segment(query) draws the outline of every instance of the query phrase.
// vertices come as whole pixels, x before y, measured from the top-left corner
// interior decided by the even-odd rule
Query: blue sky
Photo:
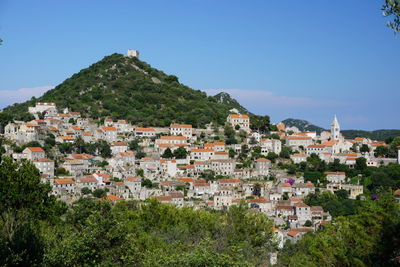
[[[270,1],[264,0],[238,1],[234,0],[86,1],[34,1],[2,0],[0,4],[0,37],[5,41],[0,48],[0,107],[40,94],[84,68],[112,53],[125,53],[128,48],[138,49],[141,53],[141,59],[168,73],[177,75],[183,83],[193,88],[204,90],[211,94],[221,91],[229,92],[251,111],[257,114],[270,115],[273,122],[277,122],[289,117],[305,119],[323,127],[328,127],[335,113],[344,129],[365,129],[400,128],[398,109],[400,96],[399,69],[400,56],[399,49],[400,41],[386,25],[387,19],[381,16],[380,6],[383,1],[369,0],[339,0],[333,1],[311,0],[306,1],[282,0]]]

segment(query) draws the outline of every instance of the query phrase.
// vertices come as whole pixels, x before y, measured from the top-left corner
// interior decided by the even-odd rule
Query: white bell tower
[[[341,136],[340,131],[340,126],[337,120],[336,116],[335,114],[333,121],[331,125],[331,139],[334,140],[339,140]]]

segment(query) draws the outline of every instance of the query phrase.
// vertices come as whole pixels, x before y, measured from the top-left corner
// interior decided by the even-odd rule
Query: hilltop
[[[209,96],[204,92],[192,89],[180,83],[177,77],[173,75],[168,75],[135,57],[127,57],[121,54],[112,54],[87,68],[83,69],[40,97],[18,104],[7,107],[3,110],[2,122],[13,119],[20,120],[28,120],[32,116],[27,112],[29,106],[34,106],[36,102],[54,102],[60,108],[67,107],[71,110],[80,112],[84,116],[101,119],[107,117],[115,119],[125,119],[134,124],[145,126],[167,126],[173,122],[192,124],[197,127],[203,126],[211,121],[222,125],[231,108],[235,108],[242,112],[249,112],[226,93],[213,96]]]
[[[287,119],[282,121],[287,127],[296,127],[301,131],[316,131],[318,134],[326,129],[323,128],[315,125],[305,120],[296,119],[290,118]]]

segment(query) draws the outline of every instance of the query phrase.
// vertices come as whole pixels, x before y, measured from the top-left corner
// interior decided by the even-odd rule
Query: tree
[[[5,266],[12,266],[17,265],[28,266],[41,265],[44,251],[44,246],[39,227],[39,221],[45,219],[50,222],[55,221],[58,216],[65,212],[65,204],[56,200],[54,196],[50,194],[51,190],[51,186],[47,183],[41,183],[39,172],[33,164],[29,161],[15,162],[9,157],[4,157],[0,165],[0,261],[0,265]]]
[[[385,0],[385,4],[383,6],[382,5],[383,15],[392,19],[386,24],[396,32],[394,33],[398,33],[400,30],[400,1],[398,0]]]
[[[231,124],[226,123],[224,127],[224,133],[227,139],[235,139],[235,131],[232,126]]]
[[[257,144],[257,140],[256,139],[253,135],[250,139],[249,144],[253,145]]]
[[[128,145],[129,145],[129,149],[133,151],[136,151],[139,147],[139,143],[138,139],[133,139],[135,140],[130,141]]]
[[[307,220],[304,224],[305,227],[311,227],[312,226],[312,222],[309,220]]]
[[[99,189],[95,189],[92,193],[93,196],[97,198],[102,198],[106,197],[106,191],[102,189],[98,188]]]
[[[173,158],[174,155],[173,154],[170,148],[167,148],[161,156],[163,158]]]
[[[100,140],[97,144],[98,150],[99,152],[101,157],[106,158],[111,158],[112,154],[111,148],[109,144],[105,141],[104,140]]]
[[[367,166],[366,159],[362,157],[356,159],[356,163],[354,167],[354,168],[362,173],[363,172],[367,169]]]
[[[236,153],[234,149],[230,148],[228,152],[230,158],[234,158],[236,155]]]
[[[360,149],[361,154],[362,153],[366,153],[370,151],[369,147],[367,146],[369,145],[363,144]]]
[[[77,136],[74,142],[74,145],[75,149],[78,153],[82,153],[84,149],[85,145],[85,143],[82,137],[81,136]]]
[[[81,193],[84,195],[91,194],[92,192],[88,187],[84,187],[81,189]]]
[[[334,192],[336,196],[338,196],[339,199],[348,199],[349,194],[347,190],[343,189],[339,189],[341,190],[338,190]]]
[[[207,182],[210,181],[215,180],[215,172],[213,170],[207,169],[208,170],[204,170],[201,175],[201,178],[204,178]]]
[[[141,177],[144,177],[144,170],[139,168],[135,170],[136,174],[137,175]]]
[[[270,152],[268,153],[266,158],[268,159],[273,163],[275,163],[277,158],[279,157],[276,153],[272,152]]]
[[[181,146],[179,147],[173,152],[173,156],[177,159],[184,159],[186,158],[188,153],[185,147]]]
[[[290,164],[287,169],[287,173],[290,174],[296,174],[296,169],[297,171],[296,166],[297,165],[291,164]]]
[[[261,195],[261,185],[258,183],[256,183],[253,188],[253,195],[260,197]]]
[[[292,152],[291,148],[286,146],[283,146],[281,151],[279,155],[282,158],[290,158],[290,156]]]
[[[379,146],[375,149],[374,153],[375,157],[387,157],[389,153],[389,148],[385,146]]]
[[[151,180],[147,179],[143,179],[142,182],[142,186],[148,188],[152,188],[153,186],[153,182],[152,184]]]
[[[270,117],[268,116],[266,116],[252,115],[250,119],[250,127],[252,130],[256,130],[261,133],[266,133],[268,130],[270,126]]]

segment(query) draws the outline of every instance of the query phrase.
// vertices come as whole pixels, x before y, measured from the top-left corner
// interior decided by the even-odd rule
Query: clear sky
[[[141,59],[169,74],[176,74],[183,83],[195,89],[204,90],[211,94],[221,91],[227,91],[252,112],[263,115],[269,115],[274,123],[289,117],[305,119],[322,127],[328,127],[335,113],[344,129],[363,129],[400,128],[399,106],[400,92],[400,41],[386,25],[387,18],[382,17],[380,9],[383,0],[337,0],[333,1],[313,0],[302,1],[288,0],[213,0],[73,1],[34,1],[0,0],[0,37],[4,41],[0,49],[0,108],[41,93],[58,84],[73,74],[112,53],[125,53],[128,48],[140,50]]]

